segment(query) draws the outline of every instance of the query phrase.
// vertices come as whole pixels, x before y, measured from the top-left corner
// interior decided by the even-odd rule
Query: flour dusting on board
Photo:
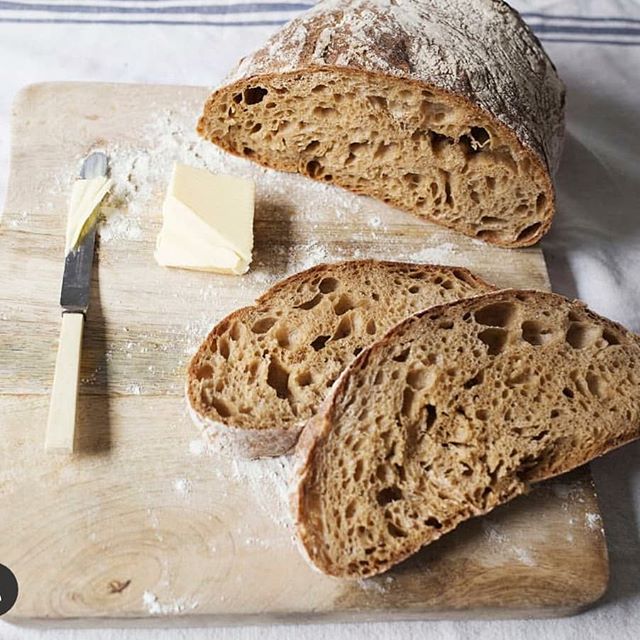
[[[356,582],[363,591],[383,595],[388,594],[395,579],[393,576],[381,576],[376,578],[358,579]]]
[[[587,512],[585,515],[585,524],[589,529],[594,530],[598,530],[604,534],[604,530],[602,518],[600,514],[596,512]]]
[[[578,482],[567,482],[559,481],[553,483],[551,486],[555,495],[562,499],[564,510],[568,511],[572,503],[585,503],[584,490],[584,486]]]
[[[250,460],[238,458],[231,444],[215,430],[210,428],[205,430],[199,440],[192,440],[189,444],[189,452],[195,456],[206,455],[219,460],[230,469],[230,477],[225,478],[248,489],[255,502],[256,508],[260,509],[278,526],[291,531],[293,525],[289,504],[290,481],[293,473],[293,461],[287,456]],[[251,545],[251,538],[247,537],[247,544]]]
[[[200,439],[195,439],[189,442],[189,451],[192,455],[197,456],[201,456],[205,453],[206,449],[204,442]]]
[[[182,497],[187,497],[191,493],[192,489],[192,485],[191,481],[187,478],[181,477],[183,478],[177,478],[174,482],[174,489],[177,494]]]
[[[505,528],[499,525],[486,516],[482,521],[482,527],[486,539],[493,553],[494,559],[498,559],[502,565],[512,559],[514,559],[521,564],[528,566],[536,566],[536,561],[532,551],[514,542],[508,534]]]
[[[293,467],[291,460],[287,455],[275,458],[268,458],[257,460],[246,460],[234,458],[232,462],[232,468],[234,479],[247,485],[255,498],[257,503],[276,524],[291,530],[293,525],[289,505],[289,490]]]
[[[144,591],[142,598],[143,604],[146,610],[152,615],[173,615],[182,613],[189,610],[193,610],[197,608],[199,603],[195,600],[188,600],[184,598],[179,598],[165,603],[161,602],[155,594],[149,591]]]
[[[140,224],[140,219],[131,215],[130,213],[126,213],[112,207],[102,207],[102,216],[99,233],[101,242],[106,243],[114,241],[129,240],[137,240],[143,237],[143,233]]]

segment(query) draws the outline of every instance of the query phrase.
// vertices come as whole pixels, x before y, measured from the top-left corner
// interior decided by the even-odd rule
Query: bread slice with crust
[[[230,438],[238,454],[246,457],[279,456],[292,448],[304,423],[311,417],[340,373],[358,353],[406,316],[428,307],[489,291],[493,287],[463,268],[364,260],[320,265],[292,276],[278,283],[259,298],[254,306],[243,308],[226,317],[214,328],[195,354],[188,369],[188,402],[194,420],[204,427],[212,427]]]
[[[481,515],[527,491],[530,484],[563,473],[640,436],[640,337],[588,310],[582,303],[545,292],[505,290],[429,309],[403,321],[357,357],[342,375],[316,415],[305,428],[298,443],[297,485],[293,500],[299,541],[313,564],[328,575],[357,578],[379,574],[472,517]]]

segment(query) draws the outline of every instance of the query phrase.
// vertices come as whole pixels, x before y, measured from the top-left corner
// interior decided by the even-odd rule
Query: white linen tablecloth
[[[555,224],[543,243],[555,291],[582,298],[594,309],[640,332],[640,4],[639,0],[519,0],[513,2],[537,32],[568,87],[567,135],[563,160],[557,178],[559,199]],[[12,99],[20,88],[32,82],[67,80],[136,82],[211,85],[218,83],[235,60],[265,40],[278,26],[312,4],[309,0],[0,0],[0,202],[4,200],[9,138],[8,123]],[[121,629],[44,631],[11,626],[0,622],[0,640],[140,639],[291,638],[301,639],[406,638],[568,639],[611,638],[617,640],[640,639],[640,445],[634,443],[594,464],[611,558],[611,586],[605,598],[590,611],[568,619],[535,621],[431,622],[155,630]]]

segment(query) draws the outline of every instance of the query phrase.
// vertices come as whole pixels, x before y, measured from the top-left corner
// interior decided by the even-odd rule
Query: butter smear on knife
[[[251,180],[237,177],[214,175],[206,170],[179,164],[175,164],[163,207],[163,225],[156,244],[155,258],[160,265],[165,266],[238,275],[246,272],[251,261],[253,244],[254,186]]]
[[[90,179],[78,179],[73,183],[67,219],[65,247],[65,253],[68,253],[77,247],[83,237],[90,228],[96,219],[98,205],[111,188],[113,183],[110,178],[102,176]]]

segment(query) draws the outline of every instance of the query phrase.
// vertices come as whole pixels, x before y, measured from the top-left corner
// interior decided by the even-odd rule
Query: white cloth
[[[564,156],[558,176],[558,212],[555,223],[543,244],[555,291],[581,297],[594,309],[640,332],[640,2],[632,0],[511,0],[539,34],[568,87],[567,134]],[[241,6],[237,0],[0,0],[0,181],[0,201],[7,176],[8,118],[14,94],[27,83],[57,80],[113,81],[215,85],[235,60],[255,47],[284,21],[295,15],[311,2],[248,0]],[[385,623],[370,625],[326,625],[224,629],[53,631],[49,633],[0,624],[0,639],[131,639],[281,638],[317,639],[388,638],[527,638],[582,639],[609,637],[621,640],[640,637],[640,448],[636,443],[614,453],[594,465],[611,557],[611,588],[601,603],[585,614],[564,620],[491,622]]]

